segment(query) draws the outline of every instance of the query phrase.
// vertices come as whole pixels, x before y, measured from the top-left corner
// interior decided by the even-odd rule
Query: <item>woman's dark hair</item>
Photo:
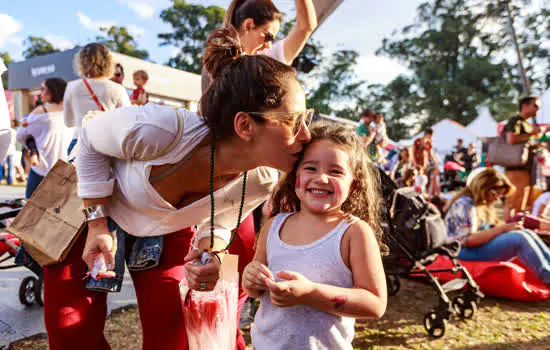
[[[224,27],[232,26],[239,29],[241,25],[246,19],[251,18],[256,26],[260,26],[272,21],[277,20],[282,21],[283,14],[276,7],[271,0],[233,0],[226,12],[223,23]]]
[[[210,33],[203,56],[204,67],[214,80],[203,95],[200,101],[200,112],[216,139],[225,139],[234,135],[234,117],[239,112],[262,112],[280,107],[287,92],[288,80],[297,81],[296,71],[291,67],[264,55],[244,55],[237,31],[232,27],[227,28],[219,28]]]
[[[533,96],[529,96],[527,97],[521,98],[519,102],[519,111],[521,112],[524,106],[532,103],[532,101],[537,99],[538,98]]]
[[[51,97],[51,103],[62,103],[64,95],[66,89],[67,83],[64,79],[60,78],[48,78],[43,82]]]

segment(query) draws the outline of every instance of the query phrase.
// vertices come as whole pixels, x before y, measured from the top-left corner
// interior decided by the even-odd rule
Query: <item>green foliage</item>
[[[351,50],[341,50],[332,54],[327,66],[314,76],[319,80],[318,86],[310,93],[307,102],[308,106],[315,109],[318,113],[329,114],[335,111],[338,116],[353,119],[355,116],[355,109],[348,107],[344,107],[338,108],[338,105],[351,104],[359,98],[359,89],[364,83],[364,81],[358,81],[353,69],[356,64],[359,55],[358,52]]]
[[[24,40],[24,45],[28,47],[23,51],[23,55],[25,59],[37,56],[44,55],[56,52],[59,52],[59,50],[55,48],[50,42],[43,38],[34,36],[30,36]]]
[[[102,36],[97,36],[96,41],[104,44],[111,50],[122,54],[146,60],[149,58],[149,54],[147,50],[141,50],[137,48],[138,45],[135,39],[128,31],[126,27],[122,26],[112,26],[109,28],[101,28]]]
[[[12,60],[8,52],[0,52],[0,57],[3,61],[6,66],[11,63],[12,63]],[[2,84],[4,88],[7,88],[8,82],[8,72],[4,72],[6,73],[2,74]]]
[[[161,45],[172,45],[177,47],[181,50],[176,56],[169,59],[168,65],[187,71],[200,74],[202,69],[201,57],[203,48],[207,38],[208,33],[221,25],[226,10],[218,6],[207,6],[193,4],[189,4],[184,0],[172,0],[172,6],[162,11],[160,15],[161,19],[172,26],[173,31],[169,33],[162,33],[157,36],[161,41]]]

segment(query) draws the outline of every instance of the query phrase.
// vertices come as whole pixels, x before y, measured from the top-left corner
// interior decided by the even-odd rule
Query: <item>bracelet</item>
[[[86,217],[86,221],[89,222],[98,219],[107,217],[106,210],[104,206],[102,205],[93,205],[83,209],[83,212]]]

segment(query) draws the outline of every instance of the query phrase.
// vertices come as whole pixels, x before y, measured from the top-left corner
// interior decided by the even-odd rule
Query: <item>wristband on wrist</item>
[[[83,209],[83,212],[86,217],[86,221],[89,222],[98,219],[102,218],[106,218],[107,216],[105,207],[102,205],[93,205]]]

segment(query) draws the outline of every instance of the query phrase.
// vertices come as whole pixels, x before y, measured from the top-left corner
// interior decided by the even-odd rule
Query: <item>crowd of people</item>
[[[366,109],[356,130],[322,122],[310,126],[314,111],[306,107],[305,94],[290,63],[299,55],[318,22],[312,0],[296,0],[296,24],[285,38],[274,42],[282,22],[282,14],[270,0],[232,0],[222,27],[210,33],[204,49],[200,110],[196,113],[151,102],[145,88],[149,75],[141,69],[132,73],[136,88],[130,95],[122,85],[125,68],[114,62],[107,46],[95,42],[82,47],[76,58],[80,78],[68,83],[58,78],[47,78],[41,86],[40,103],[25,119],[13,136],[26,149],[24,163],[30,165],[25,196],[29,198],[57,160],[75,160],[79,196],[83,200],[88,230],[79,236],[62,263],[44,268],[44,314],[50,348],[110,349],[104,333],[107,291],[120,291],[125,268],[131,273],[139,307],[144,349],[184,349],[189,347],[178,284],[185,279],[189,288],[198,291],[214,291],[226,253],[238,254],[242,287],[239,291],[239,314],[248,298],[260,299],[260,307],[251,330],[254,349],[351,348],[355,318],[381,318],[387,306],[386,284],[381,256],[380,189],[377,167],[385,170],[400,187],[413,187],[429,201],[441,200],[441,179],[447,170],[435,153],[432,128],[426,128],[411,146],[387,151],[390,142],[383,114]],[[550,230],[550,221],[540,218],[537,231],[525,229],[523,220],[505,224],[496,216],[493,205],[501,198],[506,198],[507,218],[526,201],[515,197],[531,191],[528,169],[507,169],[505,174],[485,166],[473,143],[465,146],[461,139],[445,163],[455,163],[453,178],[464,185],[442,208],[450,239],[463,243],[460,259],[501,261],[517,257],[546,283],[550,285],[550,252],[538,235]],[[511,119],[503,131],[508,143],[523,142],[542,130],[525,122],[536,113],[537,99],[522,99],[519,117]],[[548,194],[536,207],[542,218],[550,210]],[[258,208],[264,212],[260,233],[255,228],[253,211]],[[8,152],[7,167],[16,167],[13,146]],[[237,349],[247,347],[241,332],[236,332]],[[81,279],[95,268],[97,275]],[[26,177],[22,167],[18,176]],[[23,246],[17,255],[26,254]]]
[[[507,261],[516,257],[534,272],[542,282],[550,286],[550,251],[543,238],[550,235],[550,190],[544,181],[543,190],[548,191],[541,194],[539,188],[537,201],[532,206],[536,191],[534,184],[536,178],[531,164],[521,168],[507,168],[503,173],[481,159],[486,156],[478,154],[475,143],[471,143],[465,148],[463,139],[458,139],[453,151],[445,157],[444,164],[440,165],[434,150],[432,128],[426,128],[420,137],[414,140],[412,147],[405,146],[384,154],[376,140],[378,129],[372,121],[379,114],[367,109],[361,114],[361,121],[355,132],[363,139],[370,159],[389,175],[399,187],[413,187],[428,201],[432,201],[440,210],[445,219],[449,241],[459,241],[462,247],[458,257],[463,260],[472,261]],[[519,105],[520,114],[508,120],[502,131],[502,136],[510,145],[540,139],[545,148],[546,138],[542,138],[543,130],[536,125],[529,124],[528,120],[536,117],[540,102],[536,97],[521,98]],[[448,185],[447,181],[451,181],[450,196],[441,196],[440,180]],[[505,209],[500,218],[496,213],[495,206],[502,199]],[[384,138],[388,134],[384,127],[382,134]],[[441,166],[444,174],[439,174]]]

